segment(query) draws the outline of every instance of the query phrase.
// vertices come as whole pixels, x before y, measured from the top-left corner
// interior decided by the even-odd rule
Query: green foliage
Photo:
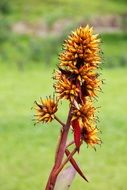
[[[11,0],[10,3],[12,6],[14,11],[12,11],[11,18],[14,20],[25,20],[32,21],[39,20],[44,18],[45,19],[50,23],[53,21],[57,20],[62,17],[65,18],[71,18],[75,21],[78,19],[82,18],[82,19],[87,16],[99,14],[101,15],[104,14],[121,14],[125,12],[126,12],[126,0],[121,2],[122,1],[106,0],[98,0],[94,1],[82,0],[79,1],[75,0],[48,0],[26,0],[28,1],[22,0]],[[51,17],[48,15],[52,15]]]
[[[11,31],[10,24],[9,20],[7,16],[11,11],[11,6],[9,1],[7,0],[0,0],[0,43],[9,40],[10,34],[11,36]]]
[[[8,41],[11,35],[10,27],[10,23],[7,18],[0,16],[0,43],[3,42]]]
[[[126,51],[127,37],[127,33],[112,33],[110,34],[102,34],[101,39],[102,37],[102,47],[104,54],[104,62],[103,67],[108,67],[112,68],[117,67],[122,67],[127,66],[127,58]]]
[[[9,15],[7,14],[11,13],[11,2],[8,0],[0,0],[0,13],[4,15]]]

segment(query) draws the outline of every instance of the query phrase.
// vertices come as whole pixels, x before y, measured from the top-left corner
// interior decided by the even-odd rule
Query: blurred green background
[[[0,190],[39,190],[44,189],[47,178],[53,163],[56,144],[56,138],[58,140],[59,126],[55,121],[48,125],[40,125],[34,127],[32,119],[34,112],[31,108],[33,106],[33,102],[41,97],[52,94],[53,88],[52,73],[58,63],[58,55],[61,51],[62,44],[67,35],[78,26],[85,26],[87,23],[94,27],[96,33],[100,33],[102,41],[101,48],[104,53],[102,67],[102,78],[106,79],[106,83],[103,86],[103,93],[99,94],[97,105],[101,107],[99,111],[100,122],[98,124],[102,132],[101,136],[103,143],[101,147],[97,147],[96,153],[92,148],[87,148],[85,144],[82,147],[80,154],[76,156],[83,170],[90,180],[90,183],[86,183],[77,175],[71,188],[73,190],[106,190],[110,188],[112,190],[127,190],[127,149],[126,145],[127,141],[127,64],[127,0],[98,0],[94,1],[82,0],[26,0],[0,0],[0,107],[0,180]],[[58,114],[64,122],[66,118],[66,103],[61,106],[61,110]]]

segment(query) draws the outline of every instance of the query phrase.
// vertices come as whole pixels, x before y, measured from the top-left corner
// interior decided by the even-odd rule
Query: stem
[[[72,115],[71,117],[71,112],[72,108],[70,108],[68,115],[68,116],[67,120],[66,125],[63,126],[63,131],[62,129],[61,133],[57,149],[55,157],[55,162],[50,174],[48,180],[45,190],[53,190],[54,188],[57,176],[59,173],[57,172],[56,174],[56,172],[60,166],[61,166],[65,151],[66,147],[66,145],[68,134],[70,127],[71,119]]]
[[[60,166],[56,172],[56,174],[59,174],[60,172],[66,164],[72,157],[76,152],[77,150],[77,148],[74,148],[74,149],[67,157],[64,161]]]
[[[58,121],[64,128],[65,124],[56,116],[54,116],[55,120]]]
[[[73,157],[72,155],[69,160],[72,165],[81,177],[88,182],[88,180],[85,176],[76,162]],[[70,152],[67,148],[65,151],[65,153],[68,159],[69,154],[70,156]]]
[[[73,144],[74,144],[74,141],[70,141],[72,142],[67,143],[66,148],[67,148]]]

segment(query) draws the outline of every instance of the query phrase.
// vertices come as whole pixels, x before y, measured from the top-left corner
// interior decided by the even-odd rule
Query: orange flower
[[[58,69],[57,73],[56,71],[54,78],[59,82],[56,82],[56,92],[60,93],[58,89],[62,88],[61,90],[63,93],[63,86],[68,83],[69,88],[67,87],[68,91],[67,94],[71,94],[75,91],[71,89],[73,85],[73,89],[76,89],[75,94],[73,98],[64,94],[60,96],[65,97],[65,98],[71,100],[77,97],[77,93],[78,93],[78,97],[77,99],[78,103],[84,102],[85,97],[88,96],[91,98],[96,96],[96,92],[101,89],[100,88],[101,82],[96,71],[100,63],[101,59],[99,51],[100,51],[99,44],[100,46],[100,40],[97,35],[93,35],[93,29],[88,26],[84,27],[86,28],[81,27],[71,34],[68,38],[68,40],[65,40],[64,48],[64,52],[60,54],[60,63]],[[61,75],[62,75],[64,79],[62,79]],[[72,90],[72,93],[68,92]],[[61,80],[61,82],[58,81]]]
[[[100,139],[97,135],[97,133],[100,131],[95,127],[86,127],[88,128],[84,127],[83,127],[81,132],[81,136],[82,140],[83,140],[89,145],[95,148],[96,143],[97,144],[101,144],[101,140]]]
[[[75,32],[71,32],[73,33],[67,38],[69,39],[65,41],[64,48],[65,51],[60,55],[60,62],[61,60],[60,66],[65,67],[69,68],[67,69],[73,71],[80,68],[85,65],[88,66],[90,66],[96,68],[100,62],[101,60],[99,52],[100,50],[99,46],[100,42],[100,39],[98,38],[98,34],[94,35],[93,32],[93,28],[91,28],[87,25],[85,28],[83,27],[78,28]]]
[[[74,102],[75,106],[73,106],[73,110],[72,115],[73,115],[73,119],[78,119],[84,123],[89,123],[89,122],[94,120],[95,116],[94,116],[96,109],[92,104],[92,102],[87,100],[86,101],[86,102],[81,105],[78,105],[76,101]]]
[[[74,98],[78,97],[79,91],[80,90],[76,87],[77,86],[70,81],[70,80],[65,77],[66,76],[61,74],[60,77],[58,76],[56,77],[59,77],[59,79],[54,86],[56,93],[58,93],[59,99],[64,98],[69,100],[72,101],[74,100]]]
[[[96,109],[92,104],[92,102],[86,99],[86,100],[83,104],[79,105],[75,100],[74,103],[72,114],[72,126],[74,133],[74,141],[77,148],[79,149],[82,141],[85,141],[87,144],[92,146],[93,148],[95,144],[100,144],[101,142],[100,138],[97,137],[97,134],[99,130],[95,127],[92,127],[95,125],[96,121],[95,113]]]
[[[67,40],[65,40],[64,47],[64,51],[59,55],[60,63],[54,75],[55,82],[54,87],[57,94],[58,100],[63,98],[69,100],[72,110],[71,114],[72,116],[71,125],[73,129],[74,133],[74,141],[78,150],[83,140],[84,141],[92,146],[101,142],[97,135],[98,131],[97,127],[91,127],[96,124],[96,120],[95,113],[96,109],[93,104],[93,99],[97,95],[97,91],[101,90],[100,85],[101,85],[101,81],[97,72],[98,67],[101,62],[100,51],[100,40],[97,34],[93,34],[93,28],[91,28],[87,25],[86,27],[80,27],[75,31],[71,33]],[[37,112],[36,117],[38,121],[46,122],[50,122],[54,117],[54,115],[57,110],[57,103],[50,98],[44,101],[41,100],[41,104],[36,103],[37,109],[36,107]]]
[[[90,126],[93,124],[91,122],[91,125],[85,125],[87,124],[79,121],[81,120],[77,119],[73,119],[75,120],[72,120],[72,124],[74,135],[74,141],[77,148],[79,150],[83,140],[84,141],[88,144],[86,145],[88,145],[92,146],[94,149],[96,144],[101,144],[101,140],[100,139],[97,135],[97,133],[100,131],[95,127]]]
[[[57,100],[56,102],[53,98],[52,100],[50,96],[49,98],[48,98],[44,100],[42,100],[42,98],[40,103],[37,103],[35,100],[36,108],[35,106],[36,113],[35,115],[37,122],[51,122],[54,118],[54,114],[56,113],[57,109]]]

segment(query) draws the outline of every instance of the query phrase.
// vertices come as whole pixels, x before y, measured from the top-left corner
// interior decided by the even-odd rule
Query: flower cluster
[[[96,125],[96,120],[95,113],[96,109],[93,104],[93,100],[97,95],[97,93],[100,89],[101,81],[97,72],[97,68],[98,68],[101,62],[100,51],[100,40],[98,35],[93,33],[93,28],[91,28],[87,25],[86,27],[79,27],[76,31],[71,33],[67,40],[65,40],[63,52],[60,54],[59,58],[60,62],[56,71],[54,77],[55,82],[54,87],[57,98],[57,100],[64,99],[68,100],[72,109],[71,113],[72,115],[71,123],[72,129],[74,133],[74,139],[76,147],[79,149],[84,140],[88,145],[94,146],[101,143],[101,141],[97,135],[99,131]],[[57,110],[58,101],[56,101],[50,97],[45,100],[41,100],[41,102],[39,105],[36,101],[36,110],[37,112],[36,117],[39,122],[48,122],[52,121]]]
[[[100,46],[100,40],[97,35],[93,35],[93,29],[88,26],[84,27],[86,28],[80,27],[68,37],[68,40],[65,40],[64,47],[64,51],[60,55],[60,63],[54,77],[56,81],[54,85],[56,93],[58,94],[59,100],[63,98],[69,100],[72,107],[72,126],[74,133],[74,141],[78,149],[84,140],[88,145],[94,146],[96,144],[100,144],[101,140],[96,136],[99,131],[96,127],[95,107],[93,105],[93,100],[97,95],[97,93],[100,89],[101,81],[97,72],[97,68],[98,68],[101,62],[100,51],[99,44]]]

